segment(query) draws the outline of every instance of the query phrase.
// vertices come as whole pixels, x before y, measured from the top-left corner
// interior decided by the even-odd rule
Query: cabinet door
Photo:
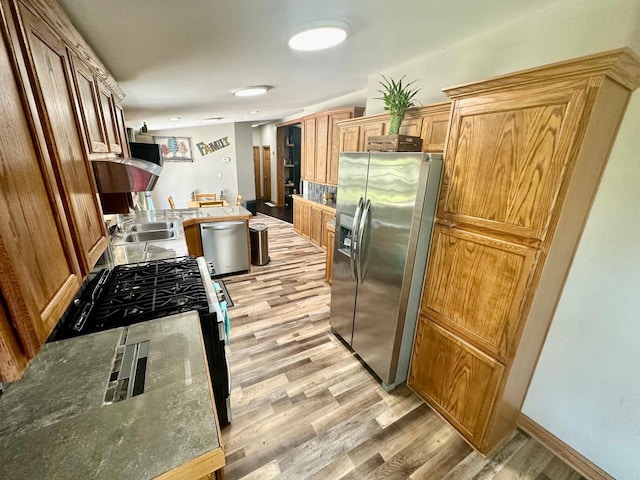
[[[120,144],[120,140],[116,123],[116,118],[111,91],[106,86],[99,82],[98,86],[100,105],[104,124],[104,128],[110,153],[122,154],[122,148]]]
[[[359,146],[358,151],[368,151],[368,141],[369,137],[373,136],[377,136],[384,135],[387,130],[388,132],[389,122],[385,121],[382,121],[373,123],[361,125],[360,128]]]
[[[431,405],[450,421],[476,448],[481,448],[482,437],[487,425],[496,394],[498,385],[504,370],[504,366],[436,325],[426,317],[420,315],[416,332],[408,384]]]
[[[351,152],[362,151],[358,149],[360,148],[359,142],[360,126],[357,125],[355,126],[340,127],[340,141],[339,152]]]
[[[294,231],[301,235],[302,229],[302,218],[301,201],[294,197],[293,204],[293,221]]]
[[[308,239],[310,238],[310,231],[311,209],[311,205],[303,201],[300,205],[301,219],[300,230],[301,235]]]
[[[75,101],[71,71],[64,43],[51,29],[27,9],[23,7],[21,11],[29,49],[31,54],[30,65],[34,74],[34,88],[38,93],[38,106],[41,113],[41,119],[51,140],[47,142],[54,165],[56,180],[62,191],[62,197],[81,268],[83,274],[87,274],[96,262],[108,244],[108,238],[91,168],[85,156],[77,121],[81,118]]]
[[[335,213],[328,210],[322,209],[322,238],[321,245],[325,250],[327,247],[327,240],[328,242],[327,235],[328,231],[327,224],[330,221],[335,217]]]
[[[335,239],[335,233],[329,230],[326,235],[327,239],[326,252],[326,267],[325,278],[328,283],[332,285],[332,279],[333,259]]]
[[[523,318],[521,310],[527,286],[533,271],[538,252],[531,248],[451,228],[436,225],[433,233],[430,256],[421,305],[421,312],[481,349],[504,360],[515,347],[514,342]]]
[[[124,113],[123,109],[118,102],[117,103],[114,98],[114,108],[117,130],[117,131],[122,152],[121,152],[124,157],[129,157],[131,156],[126,130],[126,126]]]
[[[322,242],[323,228],[323,209],[314,205],[310,205],[310,240],[315,244],[320,246]]]
[[[579,128],[587,87],[585,81],[583,89],[573,85],[562,89],[530,88],[525,92],[503,92],[488,96],[456,101],[453,114],[444,175],[437,217],[490,229],[503,233],[544,240],[553,207],[567,171],[568,153],[575,136],[571,133]]]
[[[405,118],[402,123],[399,130],[399,134],[404,135],[411,136],[415,136],[419,137],[421,134],[421,130],[423,121],[422,117],[411,117],[409,118]]]
[[[316,141],[315,164],[315,182],[320,183],[326,183],[327,177],[327,163],[328,147],[329,117],[327,114],[316,118]]]
[[[314,117],[303,121],[303,142],[302,149],[303,153],[302,164],[302,180],[309,181],[315,181],[315,163],[316,141],[316,121]]]
[[[85,141],[86,148],[89,155],[107,153],[109,150],[103,126],[103,122],[101,117],[100,102],[96,80],[92,72],[76,55],[72,54],[71,57],[77,93],[81,115],[81,123]],[[94,155],[97,157],[105,155]]]
[[[447,134],[450,116],[449,112],[440,114],[427,116],[423,118],[422,131],[421,136],[423,139],[423,146],[422,150],[425,152],[443,152]]]
[[[338,122],[351,118],[352,114],[349,112],[343,112],[339,113],[336,113],[329,116],[329,148],[327,166],[327,184],[337,185],[338,180],[339,162],[339,153],[341,150],[341,133],[337,123]]]
[[[81,277],[64,217],[56,182],[51,180],[53,175],[46,149],[39,149],[39,143],[32,138],[31,121],[39,125],[37,117],[31,119],[21,95],[22,90],[30,90],[29,84],[19,85],[15,79],[20,77],[14,64],[10,59],[4,35],[0,35],[0,83],[2,87],[2,99],[0,106],[0,218],[0,336],[0,381],[17,380],[26,366],[28,358],[35,355],[80,287]]]

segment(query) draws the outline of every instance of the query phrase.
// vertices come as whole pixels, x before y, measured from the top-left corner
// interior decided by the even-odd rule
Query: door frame
[[[265,201],[272,202],[271,181],[271,149],[270,145],[262,145],[262,165],[263,187],[263,198]]]
[[[253,146],[253,152],[254,174],[254,179],[256,199],[262,199],[262,184],[261,163],[260,146]]]

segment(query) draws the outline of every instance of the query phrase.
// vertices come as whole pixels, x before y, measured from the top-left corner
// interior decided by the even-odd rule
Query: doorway
[[[271,153],[270,146],[262,146],[262,170],[264,182],[263,191],[264,194],[263,197],[266,201],[270,202],[272,201],[271,194]]]
[[[255,191],[256,195],[256,199],[262,199],[262,176],[261,171],[260,152],[260,148],[257,146],[253,146],[253,153],[254,173]]]

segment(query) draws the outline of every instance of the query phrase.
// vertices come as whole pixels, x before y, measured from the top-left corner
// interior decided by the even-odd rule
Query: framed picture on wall
[[[159,145],[163,161],[168,162],[194,162],[191,141],[191,137],[161,136],[154,136],[153,138],[155,143]]]

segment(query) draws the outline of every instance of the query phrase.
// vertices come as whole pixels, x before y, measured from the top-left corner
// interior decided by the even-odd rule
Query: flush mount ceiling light
[[[201,123],[204,122],[216,122],[222,120],[222,117],[209,117],[202,120],[201,119]]]
[[[312,26],[292,36],[288,42],[289,47],[295,50],[304,51],[312,51],[324,49],[332,47],[344,41],[348,34],[348,25],[341,22],[329,22],[331,23],[317,24]]]
[[[272,87],[265,85],[258,85],[256,86],[251,86],[238,89],[232,91],[233,95],[243,97],[250,96],[254,96],[266,94]]]
[[[180,117],[172,117],[168,119],[169,121],[174,122],[178,121],[182,118]]]

